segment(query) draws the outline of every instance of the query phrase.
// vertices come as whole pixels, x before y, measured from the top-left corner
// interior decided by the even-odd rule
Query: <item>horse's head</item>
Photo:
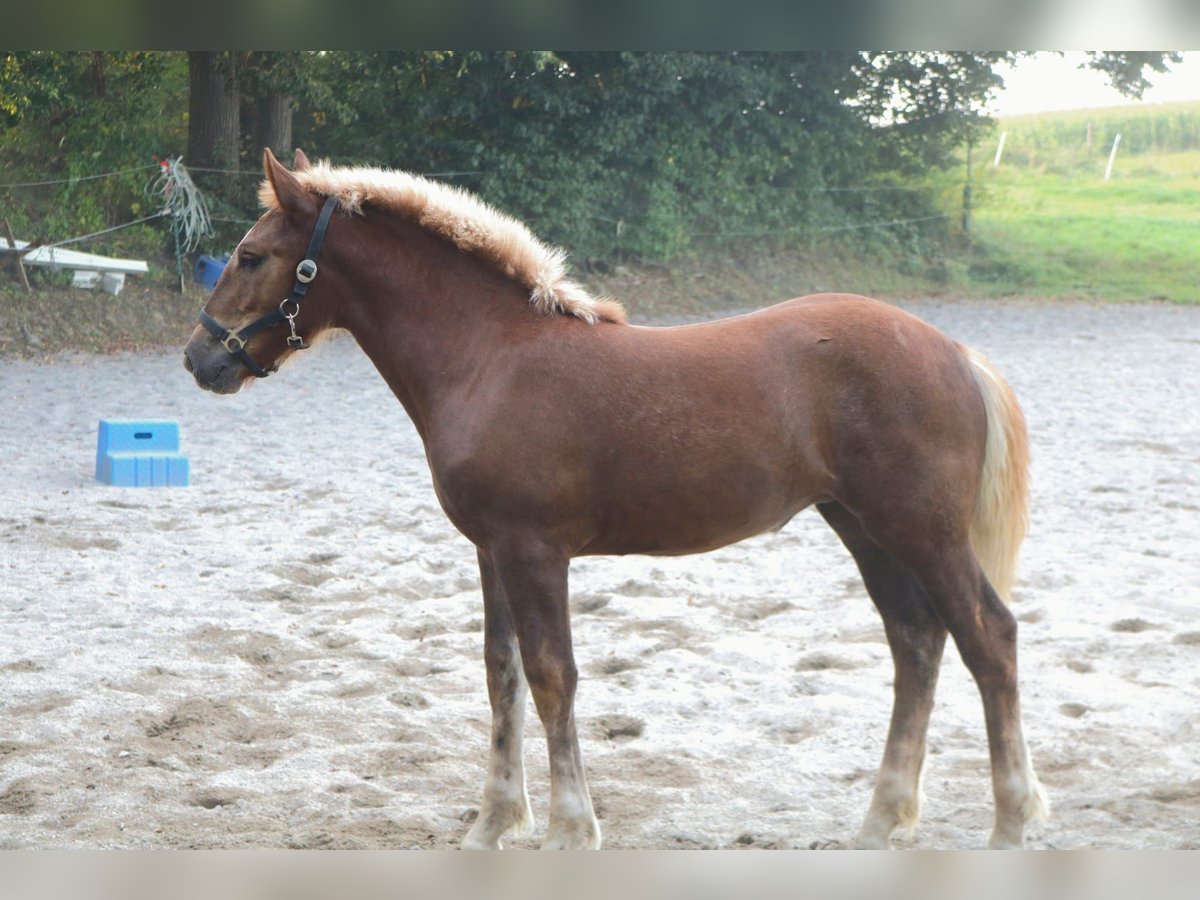
[[[330,304],[322,302],[316,263],[334,202],[325,202],[304,189],[297,177],[282,166],[268,148],[264,153],[264,194],[276,201],[239,243],[201,314],[201,319],[185,349],[184,364],[202,388],[223,394],[235,393],[250,377],[264,377],[330,324]],[[308,159],[297,150],[295,164],[297,171],[308,168]]]

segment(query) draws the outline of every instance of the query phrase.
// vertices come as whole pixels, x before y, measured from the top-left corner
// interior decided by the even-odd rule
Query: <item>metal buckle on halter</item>
[[[295,273],[297,280],[303,283],[309,283],[315,278],[318,268],[315,261],[306,258],[297,265]]]
[[[231,355],[236,354],[245,347],[246,341],[242,339],[238,330],[233,330],[222,340],[222,344]]]
[[[295,350],[307,349],[310,345],[306,344],[302,336],[298,335],[295,323],[295,318],[300,310],[299,300],[289,297],[280,302],[279,310],[288,323],[291,334],[286,339],[289,347]],[[286,307],[290,301],[295,309],[289,313]],[[308,259],[303,262],[312,262]],[[299,277],[299,271],[296,276]]]

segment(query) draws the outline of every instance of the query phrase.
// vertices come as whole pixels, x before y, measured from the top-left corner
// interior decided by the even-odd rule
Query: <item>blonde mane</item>
[[[525,225],[504,214],[463,189],[401,171],[362,167],[332,167],[326,160],[293,173],[305,189],[321,196],[336,196],[346,211],[360,215],[366,206],[388,211],[412,220],[464,251],[487,261],[530,291],[529,302],[541,314],[571,314],[592,325],[600,321],[625,323],[625,310],[617,300],[594,298],[581,285],[566,278],[566,252],[538,240]],[[274,209],[280,205],[270,181],[263,181],[258,197],[265,208]]]

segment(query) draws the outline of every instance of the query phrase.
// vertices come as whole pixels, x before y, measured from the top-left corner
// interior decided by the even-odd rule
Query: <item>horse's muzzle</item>
[[[200,338],[191,340],[185,349],[183,363],[186,370],[191,373],[200,388],[219,394],[233,394],[240,390],[244,378],[242,368],[238,362],[226,352],[221,345]]]

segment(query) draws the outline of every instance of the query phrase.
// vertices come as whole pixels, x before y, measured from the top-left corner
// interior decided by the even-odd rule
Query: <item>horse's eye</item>
[[[263,257],[248,253],[242,253],[239,257],[239,267],[246,269],[255,269],[262,261]]]

